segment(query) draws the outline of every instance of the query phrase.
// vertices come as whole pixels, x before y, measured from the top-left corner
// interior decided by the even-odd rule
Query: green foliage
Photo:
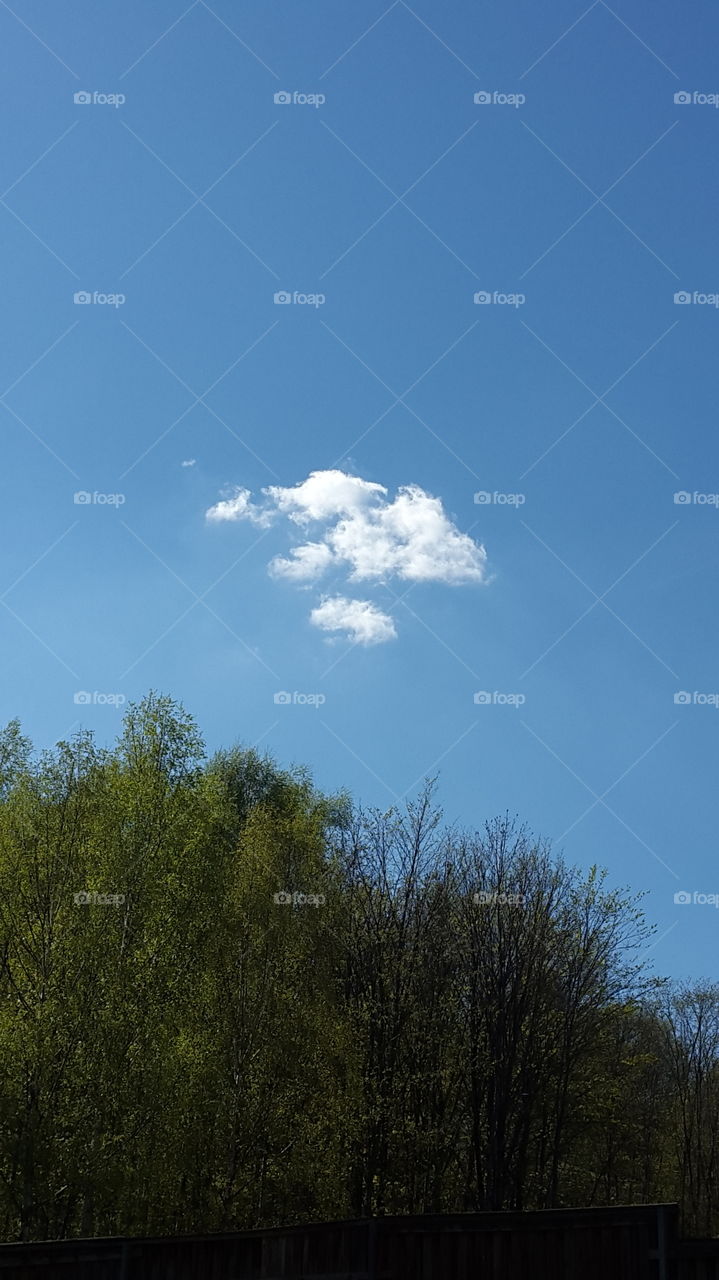
[[[16,721],[0,733],[0,1217],[3,1239],[212,1230],[345,1216],[682,1198],[688,1225],[705,1232],[719,1228],[715,1172],[719,1143],[719,991],[711,986],[675,992],[649,982],[636,958],[649,935],[636,899],[608,887],[597,868],[582,876],[506,815],[473,835],[446,828],[429,789],[403,812],[355,811],[348,796],[324,797],[304,769],[281,770],[270,758],[237,747],[207,760],[195,723],[171,698],[152,695],[128,710],[117,747],[104,751],[84,732],[35,759]]]

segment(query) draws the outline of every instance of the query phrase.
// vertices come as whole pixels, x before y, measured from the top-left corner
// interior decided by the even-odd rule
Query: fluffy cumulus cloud
[[[382,485],[364,480],[337,470],[315,471],[303,482],[293,487],[271,486],[263,491],[277,508],[296,522],[303,525],[313,521],[326,521],[338,516],[347,516],[368,505],[372,501],[386,498],[387,491]]]
[[[487,580],[487,560],[485,548],[457,529],[445,512],[441,501],[414,484],[401,486],[393,500],[384,486],[337,470],[313,471],[306,480],[292,487],[271,486],[263,490],[264,504],[253,504],[249,489],[235,488],[207,512],[208,521],[249,521],[263,528],[282,516],[304,531],[307,540],[292,548],[287,556],[276,556],[268,566],[273,576],[300,584],[311,585],[332,572],[343,574],[349,583],[401,581],[442,583],[447,585],[480,584]],[[325,631],[342,631],[357,643],[371,644],[395,638],[394,622],[368,601],[326,596],[310,616],[311,622]]]
[[[275,576],[301,582],[315,579],[322,575],[333,564],[333,555],[331,547],[325,542],[308,542],[292,551],[290,558],[277,557],[270,563],[270,572]]]
[[[396,638],[397,633],[392,618],[369,601],[336,596],[323,598],[321,604],[311,611],[310,620],[313,625],[327,632],[340,632],[356,643],[370,645],[384,642]]]
[[[248,520],[261,527],[267,527],[272,521],[272,512],[254,505],[251,501],[251,491],[245,488],[237,487],[227,491],[225,497],[206,512],[206,520],[213,522]]]

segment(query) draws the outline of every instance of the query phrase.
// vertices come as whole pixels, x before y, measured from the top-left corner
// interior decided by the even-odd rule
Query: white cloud
[[[291,552],[290,558],[276,557],[270,562],[270,572],[275,576],[297,581],[305,581],[319,577],[330,565],[333,560],[332,549],[325,543],[314,543],[305,544],[295,549]]]
[[[336,596],[323,598],[321,604],[312,610],[309,621],[315,626],[328,632],[343,631],[347,638],[359,644],[367,646],[388,641],[396,638],[397,634],[392,618],[369,601]]]
[[[269,486],[263,490],[264,505],[253,504],[249,489],[239,487],[226,493],[221,501],[207,511],[207,519],[214,522],[247,520],[258,526],[267,527],[281,514],[307,533],[314,524],[313,537],[270,561],[269,570],[274,577],[301,584],[312,584],[331,571],[344,574],[348,582],[386,582],[393,578],[409,582],[435,582],[447,585],[480,584],[487,582],[487,556],[484,547],[456,527],[439,500],[415,484],[402,485],[392,500],[385,486],[335,469],[312,472],[305,481],[291,487]],[[311,622],[322,629],[343,631],[358,642],[371,645],[397,636],[392,619],[369,602],[336,596],[324,598],[311,615]]]
[[[207,521],[216,522],[247,520],[261,527],[266,527],[271,523],[273,516],[272,512],[254,505],[251,501],[251,494],[250,490],[238,486],[226,492],[228,496],[207,510],[206,515]]]
[[[393,576],[406,581],[442,582],[447,584],[478,583],[486,580],[486,553],[483,547],[457,529],[444,511],[441,501],[415,485],[401,486],[394,501],[388,501],[385,487],[337,471],[313,472],[305,482],[290,489],[273,486],[264,491],[277,508],[297,523],[330,522],[320,542],[309,542],[293,550],[290,560],[277,557],[272,567],[274,573],[297,581],[318,579],[331,566],[348,568],[351,581],[386,580]]]
[[[362,581],[395,577],[408,581],[441,582],[449,584],[483,582],[486,577],[486,553],[483,547],[458,530],[444,512],[441,501],[413,484],[401,487],[394,501],[368,511],[360,511],[340,521],[326,536],[336,558],[351,566],[350,580]]]
[[[193,467],[196,463],[196,459],[192,458],[194,459],[182,460],[181,465],[183,468],[188,467]]]
[[[305,481],[293,487],[270,486],[263,491],[277,507],[282,512],[298,523],[305,524],[312,520],[324,520],[341,515],[348,515],[368,504],[373,498],[386,495],[387,491],[382,485],[366,481],[338,470],[313,471]]]

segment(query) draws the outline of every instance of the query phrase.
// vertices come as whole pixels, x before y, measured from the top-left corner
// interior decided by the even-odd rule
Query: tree
[[[323,796],[304,768],[282,769],[269,757],[236,746],[208,760],[194,720],[170,698],[153,694],[128,708],[117,745],[102,750],[86,732],[37,757],[15,721],[0,733],[0,1216],[5,1239],[216,1230],[348,1216],[681,1199],[689,1230],[719,1230],[716,1178],[719,1153],[719,988],[706,983],[677,990],[648,979],[636,955],[649,934],[636,897],[607,887],[605,873],[570,868],[539,838],[506,814],[469,833],[446,824],[429,782],[416,799],[388,812],[353,807],[348,795]]]
[[[719,1169],[719,984],[683,985],[669,993],[663,1004],[661,1015],[673,1084],[671,1117],[678,1177],[678,1192],[683,1211],[684,1230],[690,1234],[710,1235],[719,1231],[719,1189],[716,1182]]]

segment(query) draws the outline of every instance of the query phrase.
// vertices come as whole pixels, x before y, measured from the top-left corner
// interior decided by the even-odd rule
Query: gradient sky
[[[713,5],[497,2],[338,5],[336,0],[92,2],[0,0],[3,283],[1,517],[2,721],[17,715],[40,747],[85,724],[111,742],[126,701],[158,688],[184,701],[211,747],[258,742],[284,763],[306,762],[325,789],[347,785],[366,803],[390,806],[439,769],[444,810],[469,825],[509,808],[581,865],[605,864],[613,882],[646,892],[645,910],[658,929],[652,959],[660,973],[715,975],[719,911],[707,903],[675,904],[675,892],[717,893],[717,554],[719,459],[716,428],[719,270],[716,245],[719,25]],[[278,508],[311,473],[332,470],[378,485],[369,504],[302,525]],[[323,598],[359,601],[386,622],[356,643],[311,622]],[[307,540],[330,547],[324,578],[293,582],[267,568]],[[207,511],[236,494],[255,519],[208,520]],[[356,571],[384,527],[388,571]],[[401,533],[401,487],[414,485],[416,524]],[[321,305],[274,303],[278,291],[324,296]],[[424,535],[437,554],[423,578],[415,553]],[[335,552],[338,520],[355,548],[347,559]],[[460,546],[479,572],[458,572],[451,548]],[[524,297],[519,304],[474,301],[476,292]],[[325,699],[276,705],[279,690]],[[443,529],[438,539],[422,521],[432,509]],[[78,292],[125,301],[75,303]],[[122,500],[75,502],[76,492]]]

